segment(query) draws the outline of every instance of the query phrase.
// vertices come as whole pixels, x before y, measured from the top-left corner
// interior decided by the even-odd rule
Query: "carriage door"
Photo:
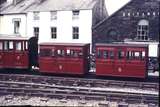
[[[57,63],[56,64],[58,65],[56,65],[58,69],[58,73],[64,73],[65,71],[65,66],[66,68],[65,64],[66,60],[65,62],[65,52],[64,47],[58,47],[57,50]]]
[[[7,67],[5,68],[10,68],[14,67],[14,50],[13,41],[6,41],[8,40],[4,41],[4,65]]]
[[[128,71],[127,70],[128,75],[136,77],[140,77],[144,78],[146,75],[146,68],[147,70],[146,65],[146,59],[148,55],[147,50],[146,50],[143,48],[128,48],[127,51],[127,57],[126,64],[126,68]]]
[[[3,41],[0,41],[0,67],[4,66],[3,65],[3,53],[4,55],[3,50]]]
[[[115,53],[116,57],[115,55],[115,60],[114,65],[115,63],[114,68],[114,74],[118,76],[121,75],[125,75],[125,58],[126,60],[125,55],[125,48],[120,47],[116,47],[115,50],[116,55]]]
[[[100,48],[97,48],[97,51],[96,56],[97,54],[96,58],[97,56],[96,61],[96,74],[99,75],[113,75],[114,71],[114,61],[115,55],[114,48],[112,47],[104,47]]]

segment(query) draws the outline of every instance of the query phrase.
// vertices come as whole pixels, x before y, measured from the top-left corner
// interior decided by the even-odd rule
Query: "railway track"
[[[139,103],[150,104],[150,103],[158,105],[158,94],[136,93],[127,92],[123,92],[104,90],[100,90],[96,88],[90,88],[78,87],[62,86],[58,86],[42,84],[31,83],[23,82],[4,81],[3,81],[0,81],[0,94],[6,95],[10,95],[17,96],[17,95],[24,96],[35,96],[51,98],[62,99],[68,99],[87,100],[93,100],[112,101],[120,102],[133,103]]]
[[[144,90],[154,91],[158,92],[159,90],[159,83],[144,82],[140,82],[124,81],[111,80],[93,79],[75,78],[66,77],[48,76],[33,75],[29,75],[13,74],[0,74],[0,81],[7,81],[20,82],[33,83],[37,83],[49,85],[56,85],[67,86],[82,87],[97,88],[95,87],[106,88],[124,88],[139,90],[143,91]]]

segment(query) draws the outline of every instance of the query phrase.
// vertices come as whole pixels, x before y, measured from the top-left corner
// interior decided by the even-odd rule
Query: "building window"
[[[79,39],[79,28],[77,27],[73,27],[72,30],[73,35],[73,39]]]
[[[137,16],[139,16],[139,12],[137,12]]]
[[[157,15],[155,14],[157,13],[153,12],[153,16]]]
[[[149,30],[149,22],[146,20],[140,20],[138,24],[137,31],[137,39],[140,40],[148,40]]]
[[[125,12],[123,12],[123,17],[125,17]]]
[[[33,15],[34,20],[39,20],[40,19],[39,14],[39,12],[33,12],[34,16]]]
[[[130,16],[130,13],[128,13],[128,16]]]
[[[148,12],[147,15],[150,16],[150,12]]]
[[[56,37],[57,39],[57,28],[55,27],[51,27],[51,38],[55,39]]]
[[[145,13],[142,13],[143,18],[145,15]]]
[[[14,21],[14,33],[17,34],[19,33],[20,23],[20,21]]]
[[[39,27],[34,27],[34,35],[35,37],[39,37]]]
[[[57,11],[52,11],[50,12],[51,16],[51,20],[56,20],[57,18]]]
[[[79,10],[76,10],[72,11],[72,19],[78,19],[79,17]]]
[[[117,41],[118,39],[118,34],[116,30],[114,29],[110,29],[107,33],[107,37],[110,42],[113,41]]]

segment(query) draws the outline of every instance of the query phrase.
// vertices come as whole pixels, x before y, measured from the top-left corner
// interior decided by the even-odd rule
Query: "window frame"
[[[72,27],[72,39],[79,39],[79,27]]]
[[[51,27],[51,37],[52,39],[56,39],[57,37],[57,27]]]
[[[33,14],[33,19],[35,20],[39,20],[40,18],[40,12],[36,11],[34,11]]]
[[[78,19],[79,19],[80,10],[73,10],[72,13],[72,18],[73,20]]]
[[[35,37],[39,37],[39,27],[34,27],[33,29],[34,35]]]
[[[57,11],[50,11],[50,16],[51,22],[53,20],[57,20]]]

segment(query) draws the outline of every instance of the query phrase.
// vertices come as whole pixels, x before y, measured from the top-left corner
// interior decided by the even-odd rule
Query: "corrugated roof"
[[[2,4],[0,8],[0,13],[2,14],[6,14],[21,13],[26,13],[27,9],[36,3],[35,2],[34,0],[21,0],[21,1],[16,4],[16,5],[10,3],[6,3],[8,2]]]
[[[96,3],[97,0],[44,0],[44,2],[37,4],[34,5],[29,8],[29,11],[44,11],[59,10],[69,10],[84,9],[92,9]]]
[[[98,0],[41,0],[38,2],[37,2],[38,0],[21,0],[20,2],[15,5],[7,3],[3,3],[0,7],[0,10],[1,14],[5,14],[20,13],[25,13],[29,11],[46,11],[63,10],[68,10],[85,9],[92,9],[95,5],[97,1],[100,1]]]

